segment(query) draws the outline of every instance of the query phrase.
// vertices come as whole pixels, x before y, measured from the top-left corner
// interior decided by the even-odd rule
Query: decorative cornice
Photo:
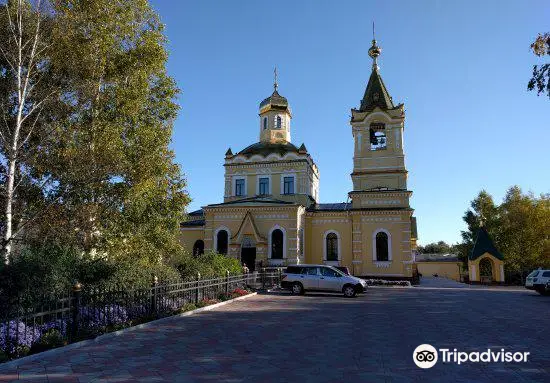
[[[407,190],[398,191],[394,190],[389,191],[379,190],[374,190],[372,191],[368,190],[364,190],[362,191],[351,191],[347,194],[350,195],[367,195],[370,197],[375,197],[373,198],[379,197],[383,198],[390,197],[396,197],[409,196],[414,192]]]
[[[275,207],[268,207],[264,205],[258,206],[234,206],[230,207],[225,205],[216,207],[217,206],[207,207],[209,206],[202,207],[206,215],[207,212],[245,212],[251,210],[272,211],[289,210],[293,210],[298,208],[302,205],[295,204],[290,205],[283,205]]]
[[[369,171],[371,170],[359,171],[355,171],[351,173],[351,176],[379,174],[392,174],[399,173],[406,174],[409,172],[405,169],[390,169],[386,170],[375,170]]]

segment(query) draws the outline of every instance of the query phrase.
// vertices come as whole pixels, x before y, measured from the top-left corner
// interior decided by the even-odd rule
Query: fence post
[[[197,272],[196,290],[195,297],[195,303],[197,304],[199,303],[200,291],[200,282],[201,276],[200,272]]]
[[[228,295],[229,293],[229,270],[226,270],[226,279],[225,294]]]
[[[152,289],[151,296],[151,313],[153,313],[157,312],[157,307],[158,301],[157,303],[158,285],[158,278],[157,276],[153,274],[153,276],[151,286],[151,291]]]
[[[279,268],[278,271],[278,281],[277,285],[281,286],[280,285],[282,280],[282,268]]]
[[[80,309],[81,301],[81,293],[82,285],[78,281],[73,285],[72,292],[72,304],[73,302],[72,311],[71,336],[70,341],[72,342],[76,339],[78,332],[79,313]]]
[[[266,269],[264,268],[262,268],[262,289],[265,289],[265,284],[266,280],[265,282],[266,276]]]

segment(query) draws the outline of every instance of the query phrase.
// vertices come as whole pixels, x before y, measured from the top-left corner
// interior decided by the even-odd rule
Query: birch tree
[[[48,68],[47,52],[50,45],[47,40],[48,17],[44,7],[39,0],[33,4],[23,0],[13,0],[1,5],[0,23],[0,155],[3,167],[3,187],[2,194],[4,205],[1,225],[2,231],[2,248],[3,262],[8,263],[13,250],[13,245],[23,229],[32,219],[32,214],[27,211],[17,211],[18,208],[29,204],[19,204],[18,197],[20,188],[27,184],[38,184],[40,180],[32,180],[32,158],[40,146],[43,126],[41,113],[56,92],[52,86],[49,90],[47,85],[50,81],[46,75]]]

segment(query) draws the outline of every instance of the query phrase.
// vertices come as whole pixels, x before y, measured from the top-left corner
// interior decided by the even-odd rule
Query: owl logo
[[[437,362],[438,358],[438,354],[436,349],[432,346],[428,344],[422,344],[415,349],[413,353],[413,360],[416,365],[421,368],[425,369],[433,367]]]

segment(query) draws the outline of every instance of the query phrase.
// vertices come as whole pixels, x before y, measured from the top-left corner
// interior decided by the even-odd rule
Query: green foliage
[[[198,307],[193,303],[186,303],[185,305],[178,309],[178,312],[181,313],[194,310]]]
[[[0,296],[13,298],[17,296],[27,300],[47,293],[56,294],[67,293],[75,281],[79,281],[84,284],[94,284],[111,278],[117,270],[113,265],[102,259],[92,259],[76,249],[52,245],[44,247],[27,248],[8,265],[4,266],[0,271]]]
[[[135,260],[129,259],[120,259],[113,262],[116,268],[116,272],[112,276],[112,278],[107,283],[118,284],[125,286],[140,287],[150,287],[154,275],[161,281],[166,282],[176,282],[181,280],[178,270],[170,265],[159,261],[151,261],[146,258],[136,258]]]
[[[545,63],[545,64],[533,66],[533,74],[528,84],[528,90],[536,90],[538,95],[546,93],[550,98],[550,63]],[[535,41],[531,44],[531,48],[534,54],[539,57],[550,56],[550,33],[544,33],[538,35]]]
[[[471,208],[465,214],[463,218],[469,228],[462,232],[463,242],[457,246],[462,259],[466,262],[468,254],[472,251],[476,238],[477,232],[482,223],[486,228],[498,250],[504,255],[505,268],[507,273],[514,273],[522,276],[538,267],[550,267],[550,195],[546,194],[537,197],[530,193],[524,194],[518,186],[513,186],[507,192],[502,203],[497,206],[487,191],[481,191],[471,204]]]
[[[436,243],[430,243],[424,246],[418,246],[418,251],[423,254],[427,254],[438,253],[438,254],[449,253],[451,252],[451,246],[447,244],[447,243],[443,241],[440,241]]]
[[[52,329],[41,335],[39,342],[33,343],[30,349],[30,354],[38,353],[44,351],[55,348],[64,346],[65,342],[62,335],[57,329]]]
[[[172,266],[178,270],[182,278],[187,279],[195,279],[198,273],[200,273],[202,278],[217,277],[225,277],[227,270],[232,275],[238,275],[242,273],[242,269],[240,263],[237,259],[231,258],[221,254],[211,251],[199,256],[193,256],[188,252],[184,250],[174,254],[167,260],[168,264]]]

